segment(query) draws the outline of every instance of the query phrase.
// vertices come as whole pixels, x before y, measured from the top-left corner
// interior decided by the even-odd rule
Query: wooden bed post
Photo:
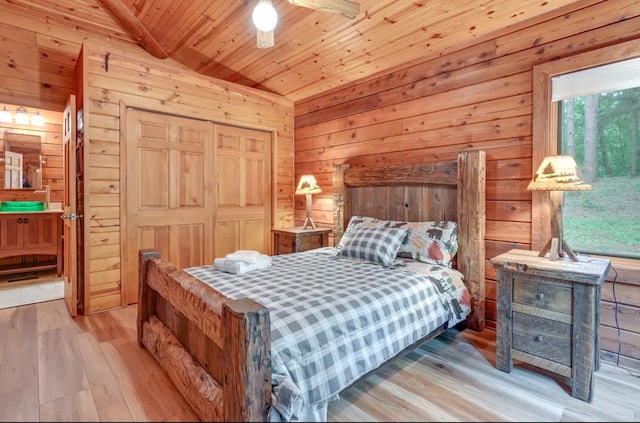
[[[467,327],[481,332],[485,325],[485,193],[485,181],[486,153],[481,150],[458,153],[458,196],[457,200],[458,226],[458,243],[459,247],[457,263],[459,269],[465,276],[471,294],[472,310],[467,319]]]
[[[138,342],[141,347],[144,347],[143,342],[143,330],[142,330],[144,323],[148,321],[151,315],[155,314],[155,297],[150,295],[149,294],[149,288],[145,281],[146,281],[149,261],[156,258],[160,258],[160,253],[153,250],[139,250],[139,288],[137,330]]]
[[[268,309],[260,304],[247,298],[228,301],[224,304],[222,312],[222,324],[224,332],[223,399],[224,421],[268,421],[268,413],[271,402],[271,362],[270,321]]]
[[[346,188],[344,182],[344,177],[345,171],[349,168],[349,164],[339,164],[333,166],[333,217],[334,227],[333,231],[334,239],[334,246],[337,246],[344,233],[345,227],[348,223],[345,220],[344,212],[348,209],[348,196],[346,192]]]

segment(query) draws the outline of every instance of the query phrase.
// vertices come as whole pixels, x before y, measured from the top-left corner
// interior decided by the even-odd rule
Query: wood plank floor
[[[0,310],[0,421],[196,421],[196,417],[148,352],[138,346],[136,332],[136,306],[88,316],[69,317],[63,299]],[[636,421],[640,421],[640,379],[606,362],[596,374],[594,402],[589,403],[570,397],[568,380],[520,363],[510,374],[495,370],[495,332],[488,330],[481,332],[451,330],[416,350],[378,369],[342,393],[341,400],[329,407],[329,421]]]

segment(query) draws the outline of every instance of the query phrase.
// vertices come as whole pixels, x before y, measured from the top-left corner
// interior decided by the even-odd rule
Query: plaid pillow
[[[355,229],[352,235],[343,246],[340,255],[344,257],[360,259],[388,266],[393,264],[397,251],[407,235],[408,230],[405,228],[369,227],[363,226]]]

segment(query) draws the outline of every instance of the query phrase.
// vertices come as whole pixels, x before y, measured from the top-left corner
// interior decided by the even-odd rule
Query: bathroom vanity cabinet
[[[27,265],[9,267],[0,269],[0,274],[4,274],[37,270],[43,270],[47,268],[55,268],[58,276],[62,275],[62,210],[47,210],[34,212],[0,212],[0,258],[16,256],[39,255],[51,255],[56,257],[55,262],[47,261],[40,264],[31,262]]]

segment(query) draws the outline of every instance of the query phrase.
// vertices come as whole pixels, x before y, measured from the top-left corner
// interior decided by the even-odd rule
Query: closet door
[[[214,248],[216,257],[221,257],[238,249],[259,251],[270,255],[271,201],[271,133],[216,124],[214,129],[216,162],[216,173],[217,177]]]
[[[212,124],[208,122],[137,110],[127,109],[127,130],[126,156],[127,166],[126,189],[126,218],[124,222],[126,237],[126,250],[123,254],[126,258],[126,274],[123,279],[126,304],[136,303],[138,298],[138,253],[140,249],[156,249],[167,259],[180,268],[205,264],[213,261],[213,247],[210,241],[213,232],[215,167],[212,137]]]

